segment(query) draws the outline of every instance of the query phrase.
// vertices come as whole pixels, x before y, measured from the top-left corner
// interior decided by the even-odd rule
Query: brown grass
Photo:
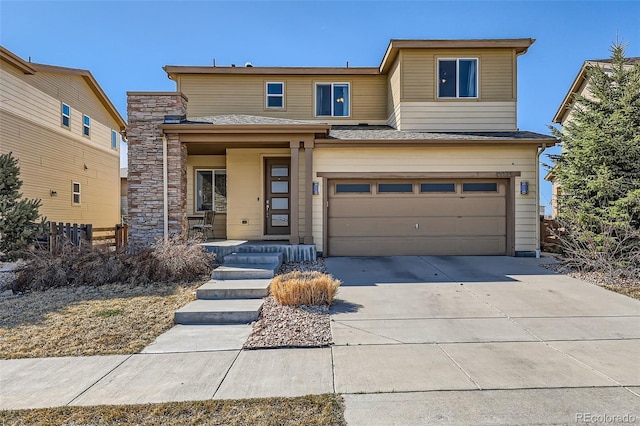
[[[97,287],[90,286],[59,288],[29,293],[20,297],[0,300],[0,358],[19,358],[116,354],[129,354],[138,352],[153,341],[156,337],[173,326],[173,312],[194,299],[193,293],[198,284],[158,284],[134,287],[120,284],[108,284]]]
[[[234,400],[216,400],[154,404],[87,407],[62,407],[45,409],[0,411],[0,424],[15,425],[109,425],[133,424],[156,425],[228,425],[232,426],[251,425],[261,426],[266,425],[345,425],[343,400],[339,395],[328,394],[293,398],[281,398]]]
[[[283,305],[295,306],[302,305],[330,305],[341,283],[339,280],[335,279],[330,275],[321,273],[316,271],[294,271],[289,273],[277,276],[271,281],[270,290],[277,302]]]
[[[611,291],[613,291],[627,296],[633,298],[640,300],[640,286],[638,287],[624,287],[608,285],[603,285],[603,287]]]

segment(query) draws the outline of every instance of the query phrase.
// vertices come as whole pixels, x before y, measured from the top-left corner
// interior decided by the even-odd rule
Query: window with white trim
[[[61,125],[67,128],[70,128],[70,106],[62,102],[61,107]]]
[[[266,82],[266,108],[280,109],[284,109],[284,82]]]
[[[315,98],[316,106],[316,116],[321,117],[325,116],[332,117],[350,117],[350,83],[316,83],[316,94]]]
[[[72,204],[75,205],[80,205],[81,203],[81,184],[77,182],[73,182],[72,185]]]
[[[84,114],[83,115],[83,135],[89,137],[90,137],[91,125],[91,119],[88,115]]]
[[[438,98],[478,98],[478,59],[472,58],[458,58],[456,59],[438,59]]]
[[[111,148],[115,150],[117,150],[118,146],[118,132],[114,130],[112,130],[111,133]]]
[[[203,212],[209,210],[213,210],[217,212],[226,212],[227,208],[227,174],[225,169],[199,169],[195,171],[196,175],[195,198],[195,212]]]

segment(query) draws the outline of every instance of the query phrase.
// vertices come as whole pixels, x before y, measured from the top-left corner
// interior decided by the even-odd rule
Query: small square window
[[[440,59],[438,62],[438,98],[478,98],[478,59]]]
[[[226,170],[196,170],[196,181],[195,212],[201,212],[209,210],[213,210],[217,212],[225,212],[227,207],[227,177]]]
[[[111,148],[113,149],[117,149],[118,147],[118,132],[117,132],[114,130],[112,130],[111,135]]]
[[[284,108],[284,82],[267,82],[266,85],[266,107],[269,108],[280,109]]]
[[[89,137],[90,137],[91,125],[91,118],[87,115],[83,115],[83,135]]]
[[[61,108],[61,122],[62,126],[69,128],[70,128],[70,108],[68,104],[62,103]]]
[[[75,205],[80,205],[81,203],[81,187],[80,183],[76,182],[73,182],[72,187],[72,204]]]
[[[316,116],[320,117],[324,116],[337,117],[350,117],[350,87],[349,83],[318,83],[316,86]]]

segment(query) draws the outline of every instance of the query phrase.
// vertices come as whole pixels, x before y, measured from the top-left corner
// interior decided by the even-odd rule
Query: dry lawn
[[[136,353],[149,344],[159,335],[173,326],[173,312],[194,299],[193,291],[202,283],[188,284],[157,284],[135,287],[117,284],[60,288],[33,292],[17,298],[0,299],[0,359],[16,358],[101,355],[106,354],[127,354]]]
[[[162,425],[269,425],[345,425],[343,399],[338,395],[329,394],[294,398],[280,398],[220,401],[218,400],[154,404],[87,407],[62,407],[47,409],[0,411],[0,424],[15,425],[117,425],[127,424]]]
[[[330,305],[341,283],[339,280],[335,279],[330,275],[315,271],[295,271],[277,276],[271,281],[270,287],[270,291],[278,303],[289,306],[310,305]]]

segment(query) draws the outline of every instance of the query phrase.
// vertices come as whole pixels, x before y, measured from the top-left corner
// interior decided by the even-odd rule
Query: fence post
[[[51,254],[55,253],[56,251],[57,228],[56,223],[50,221],[48,222],[49,234],[49,250]]]
[[[86,240],[88,241],[89,245],[89,247],[92,247],[93,243],[93,231],[92,224],[87,224],[86,227]]]

